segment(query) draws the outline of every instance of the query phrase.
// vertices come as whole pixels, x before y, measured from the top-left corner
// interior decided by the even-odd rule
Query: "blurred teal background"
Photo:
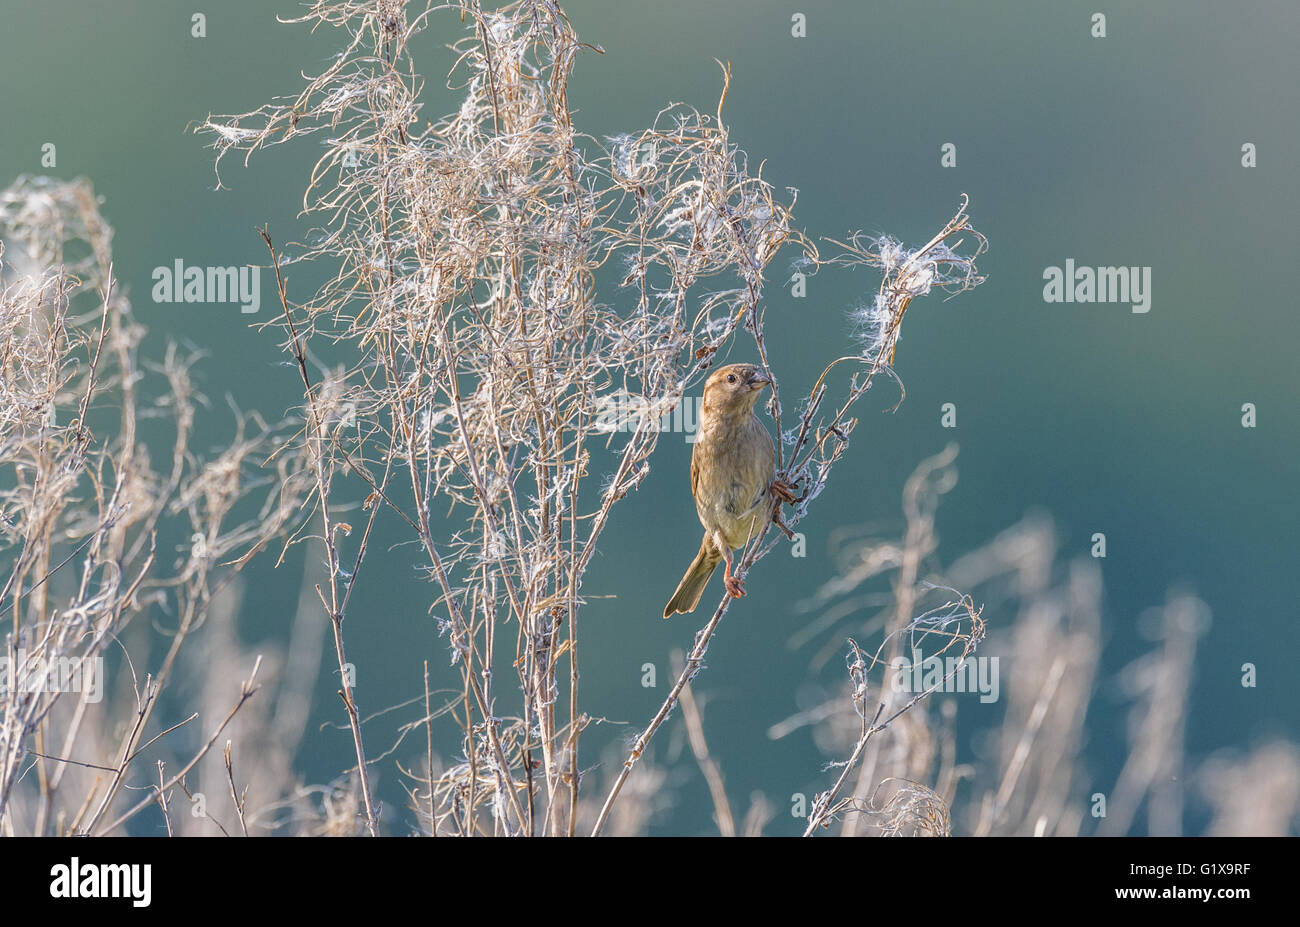
[[[725,112],[733,137],[777,188],[798,187],[797,222],[813,236],[882,231],[917,244],[949,218],[962,192],[992,248],[980,263],[988,282],[948,304],[933,296],[913,306],[897,360],[908,398],[893,416],[886,385],[872,395],[850,455],[807,522],[808,558],[771,557],[750,581],[751,597],[725,621],[697,690],[708,693],[707,729],[738,810],[759,790],[779,809],[770,833],[793,833],[801,825],[783,812],[792,793],[826,787],[807,739],[767,740],[766,728],[796,711],[795,691],[809,673],[806,657],[786,649],[787,635],[806,621],[792,606],[834,573],[825,548],[831,531],[856,522],[899,528],[901,485],[919,460],[958,440],[960,483],[939,509],[940,559],[948,563],[1037,507],[1056,519],[1066,555],[1086,554],[1094,531],[1107,534],[1104,686],[1144,647],[1135,619],[1182,581],[1210,604],[1214,623],[1201,643],[1186,741],[1192,756],[1300,733],[1296,576],[1300,419],[1295,216],[1300,213],[1299,14],[1294,3],[1153,2],[1107,10],[1107,38],[1089,36],[1094,3],[665,1],[651,3],[565,2],[580,36],[606,50],[580,58],[570,92],[579,128],[598,138],[646,126],[665,103],[684,100],[711,112],[721,84],[716,58],[731,62],[734,77]],[[116,231],[115,263],[156,356],[169,338],[204,350],[199,383],[216,401],[195,448],[219,447],[231,434],[222,398],[277,417],[300,395],[273,333],[253,328],[274,310],[269,276],[263,275],[263,313],[252,318],[227,305],[154,305],[150,271],[177,258],[207,266],[264,262],[255,227],[267,222],[279,241],[303,232],[297,213],[317,137],[221,166],[226,190],[216,192],[211,153],[187,128],[212,113],[244,112],[301,86],[299,71],[321,70],[339,41],[333,32],[275,23],[298,9],[286,0],[231,0],[206,6],[207,38],[190,38],[191,6],[162,0],[105,3],[5,0],[0,17],[0,186],[27,172],[91,178]],[[663,698],[669,651],[689,645],[699,616],[664,623],[658,614],[699,541],[687,486],[689,444],[667,435],[639,492],[625,502],[584,587],[584,707],[602,717],[643,724]],[[346,630],[364,710],[373,712],[419,693],[423,659],[446,673],[446,650],[425,613],[427,595],[401,549],[367,564]],[[864,271],[813,276],[804,300],[770,280],[768,332],[788,406],[848,338],[847,311],[874,292],[876,276]],[[1044,304],[1042,270],[1072,258],[1080,265],[1151,265],[1151,312],[1133,315],[1125,305]],[[255,564],[239,627],[247,640],[283,639],[295,608],[304,566],[301,548],[277,571]],[[347,732],[315,725],[343,719],[327,668],[299,767],[310,782],[327,780],[350,762]],[[429,118],[458,105],[442,82],[461,23],[442,13],[422,37]],[[1090,722],[1089,764],[1099,786],[1111,784],[1124,754],[1123,714],[1102,699]],[[693,765],[657,833],[709,833],[709,795]],[[586,736],[586,758],[630,728],[604,727]],[[379,777],[386,804],[405,803],[390,766]],[[300,300],[319,282],[299,267],[289,281]],[[640,687],[642,663],[659,664],[660,688]],[[367,734],[376,753],[404,716]],[[1260,687],[1242,689],[1240,666],[1256,663]],[[958,428],[940,428],[940,406],[956,403]],[[1258,428],[1241,428],[1241,405],[1257,404]],[[807,14],[807,38],[790,37],[792,13]],[[57,144],[57,168],[41,169],[41,145]],[[1241,167],[1241,146],[1257,145],[1258,168]],[[939,166],[944,142],[957,145],[957,167]],[[423,747],[397,756],[414,765]]]

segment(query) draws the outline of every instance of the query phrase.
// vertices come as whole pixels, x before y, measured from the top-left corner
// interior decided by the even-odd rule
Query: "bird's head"
[[[771,380],[758,365],[741,363],[724,366],[713,372],[706,381],[703,398],[704,408],[721,413],[750,412],[758,400],[762,387],[770,384]]]

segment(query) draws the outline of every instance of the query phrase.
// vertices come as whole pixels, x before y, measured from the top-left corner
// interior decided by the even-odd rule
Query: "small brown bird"
[[[675,612],[690,613],[696,607],[718,562],[725,559],[725,582],[728,593],[735,597],[744,596],[743,582],[732,574],[732,551],[742,547],[753,537],[761,534],[775,514],[779,499],[794,501],[790,486],[776,480],[774,445],[770,434],[753,412],[762,388],[772,382],[762,369],[752,364],[732,364],[714,371],[705,384],[696,440],[692,453],[691,484],[699,519],[706,530],[699,551],[663,611],[666,619]]]

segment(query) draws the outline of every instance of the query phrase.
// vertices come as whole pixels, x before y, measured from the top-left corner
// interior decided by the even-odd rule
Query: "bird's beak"
[[[751,390],[757,390],[772,382],[771,378],[760,371],[755,371],[747,380]]]

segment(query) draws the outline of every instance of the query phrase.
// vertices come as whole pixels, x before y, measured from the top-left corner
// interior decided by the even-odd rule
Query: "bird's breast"
[[[704,423],[693,451],[693,457],[697,472],[695,492],[698,516],[707,530],[721,532],[733,549],[743,546],[750,537],[763,529],[771,513],[771,497],[768,490],[774,478],[774,451],[771,439],[761,422],[751,414],[746,421],[734,423],[723,420]]]

